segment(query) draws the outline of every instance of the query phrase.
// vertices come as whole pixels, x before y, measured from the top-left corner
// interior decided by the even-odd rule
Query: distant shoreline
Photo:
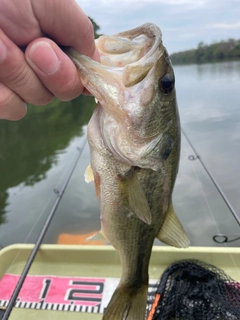
[[[231,58],[233,59],[228,58],[230,59],[215,60],[200,62],[175,62],[171,59],[171,61],[174,66],[179,65],[190,65],[195,64],[199,65],[208,64],[220,63],[229,62],[240,61],[240,58]],[[169,57],[171,58],[171,56]]]
[[[240,60],[240,40],[228,39],[229,40],[214,43],[207,45],[202,42],[200,42],[197,48],[189,50],[178,52],[170,55],[171,60],[174,65],[179,64],[197,64],[210,63],[228,61],[233,61]]]

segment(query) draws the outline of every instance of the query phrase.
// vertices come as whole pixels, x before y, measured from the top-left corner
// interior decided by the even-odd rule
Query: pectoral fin
[[[134,213],[137,215],[139,219],[148,224],[151,224],[152,218],[151,213],[147,199],[145,194],[142,188],[135,172],[134,172],[132,176],[128,178],[129,196],[129,203]]]
[[[169,245],[180,248],[185,248],[189,246],[189,240],[184,230],[182,225],[178,219],[171,203],[168,210],[165,220],[157,236],[158,239],[163,242]]]
[[[85,181],[88,183],[92,181],[94,181],[94,177],[92,169],[90,165],[91,164],[89,164],[86,169],[84,175]]]

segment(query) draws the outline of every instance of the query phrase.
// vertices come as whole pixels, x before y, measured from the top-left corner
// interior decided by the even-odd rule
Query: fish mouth
[[[159,28],[155,24],[147,23],[139,27],[111,36],[102,36],[96,40],[96,46],[100,53],[100,63],[97,62],[71,49],[65,51],[75,64],[78,70],[82,83],[91,94],[96,97],[100,104],[114,116],[122,119],[122,115],[121,107],[124,103],[126,89],[134,86],[140,83],[147,75],[157,61],[164,52],[162,44],[162,34]]]
[[[102,36],[95,41],[96,46],[100,53],[100,60],[102,65],[112,67],[114,71],[117,69],[122,72],[122,81],[125,87],[130,87],[142,80],[153,65],[155,61],[154,54],[162,42],[162,37],[161,30],[154,24],[147,23],[137,28],[111,36]]]

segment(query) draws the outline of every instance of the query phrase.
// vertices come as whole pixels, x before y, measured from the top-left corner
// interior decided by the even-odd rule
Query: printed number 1
[[[51,280],[49,279],[44,279],[43,281],[43,285],[40,295],[39,299],[45,299],[46,297],[51,284]]]

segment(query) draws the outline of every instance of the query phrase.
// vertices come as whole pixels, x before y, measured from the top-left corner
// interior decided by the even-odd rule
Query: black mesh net
[[[235,281],[228,276],[221,270],[214,266],[195,260],[185,260],[176,263],[168,267],[163,274],[158,284],[149,296],[148,307],[151,310],[148,315],[148,320],[235,320],[240,320],[240,283]]]

